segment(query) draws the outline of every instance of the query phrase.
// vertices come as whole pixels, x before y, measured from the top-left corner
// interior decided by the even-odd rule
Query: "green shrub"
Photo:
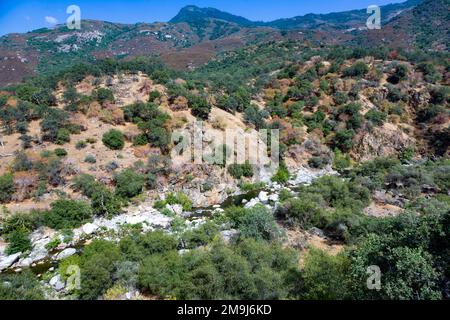
[[[348,95],[345,92],[339,91],[334,94],[334,101],[336,105],[342,105],[346,103],[349,99]]]
[[[167,204],[173,205],[176,204],[180,204],[183,208],[184,211],[190,211],[192,208],[192,202],[190,198],[183,193],[182,192],[172,193],[172,192],[167,195],[165,200]]]
[[[114,96],[112,91],[108,89],[104,88],[99,88],[93,92],[93,96],[95,100],[96,100],[101,104],[102,104],[107,101],[114,102]]]
[[[12,196],[15,191],[15,189],[13,179],[13,175],[9,173],[5,174],[0,176],[0,202],[4,203],[10,201]]]
[[[350,289],[351,284],[349,274],[350,260],[343,254],[339,254],[335,256],[330,255],[325,252],[315,249],[311,249],[305,257],[304,267],[300,276],[303,288],[300,293],[300,298],[308,300],[332,300],[349,299]]]
[[[297,198],[292,198],[283,203],[281,207],[277,211],[277,216],[278,216],[291,224],[300,226],[303,229],[308,229],[312,227],[324,228],[330,223],[330,214],[325,208],[325,202],[323,198],[320,194],[303,193]]]
[[[242,237],[252,238],[258,240],[265,240],[269,241],[272,240],[277,239],[281,236],[281,232],[277,225],[273,216],[271,212],[265,207],[261,205],[258,205],[254,207],[245,211],[245,213],[237,220],[237,224],[236,226],[241,233]]]
[[[363,62],[361,61],[356,62],[356,63],[344,70],[343,75],[349,77],[361,77],[365,75],[369,70],[368,66]]]
[[[149,95],[149,102],[153,102],[162,95],[158,92],[160,91],[153,90],[155,91],[151,91]]]
[[[417,117],[418,121],[424,123],[432,121],[433,119],[441,113],[445,113],[445,109],[443,106],[437,105],[428,105],[427,107],[422,109],[418,111]]]
[[[0,107],[1,107],[5,106],[8,100],[8,96],[2,94],[1,96],[0,94]]]
[[[387,117],[388,116],[384,113],[383,112],[372,109],[365,114],[365,118],[372,123],[377,126],[382,126],[385,121]]]
[[[280,163],[280,165],[276,173],[272,178],[272,181],[280,183],[285,183],[289,180],[290,176],[290,174],[285,164],[284,163]]]
[[[7,247],[5,252],[8,256],[9,255],[20,252],[24,253],[25,252],[31,250],[32,245],[28,235],[27,231],[21,229],[17,229],[8,234],[7,239],[9,243]]]
[[[313,156],[315,157],[311,157],[308,161],[308,164],[311,168],[322,169],[327,165],[329,164],[330,160],[328,157],[324,156]]]
[[[92,196],[94,189],[99,183],[97,182],[96,181],[94,176],[86,174],[80,174],[72,179],[72,187],[75,191],[79,191],[84,195],[90,198]]]
[[[31,271],[26,269],[19,273],[13,274],[0,275],[0,300],[40,300],[44,299],[44,295],[39,282],[37,278]]]
[[[96,184],[93,189],[91,196],[91,204],[93,211],[95,215],[105,216],[110,218],[116,214],[120,213],[123,203],[120,198],[103,185]]]
[[[60,261],[58,266],[58,270],[57,270],[60,275],[62,279],[67,280],[67,279],[70,275],[69,268],[71,266],[80,266],[80,262],[81,260],[80,255],[76,254],[68,257]]]
[[[50,251],[53,250],[61,244],[61,241],[59,237],[54,237],[56,238],[53,238],[50,242],[46,244],[45,248]]]
[[[87,155],[84,160],[84,162],[88,163],[95,164],[97,161],[94,155]]]
[[[77,150],[79,150],[83,149],[87,147],[87,145],[86,141],[82,140],[80,141],[78,141],[75,146]]]
[[[167,252],[169,251],[176,250],[178,246],[178,241],[175,237],[168,234],[162,231],[158,230],[159,231],[146,232],[148,233],[129,236],[122,239],[119,244],[119,247],[123,255],[125,255],[127,260],[134,261],[139,261],[143,259],[149,255]]]
[[[116,190],[116,194],[122,197],[127,198],[131,198],[139,195],[142,191],[145,185],[146,181],[145,176],[135,172],[131,169],[126,169],[121,172],[115,176]]]
[[[61,145],[70,142],[70,132],[69,130],[65,128],[62,128],[57,131],[55,143]]]
[[[230,164],[227,169],[229,174],[236,179],[240,179],[242,177],[252,177],[253,175],[253,166],[247,161],[243,164]]]
[[[40,222],[39,219],[39,213],[34,211],[29,212],[19,212],[12,215],[8,216],[1,221],[1,235],[7,235],[14,231],[23,231],[30,232],[37,228]]]
[[[218,233],[218,227],[212,222],[207,222],[194,229],[190,229],[184,232],[181,236],[181,241],[187,249],[192,249],[209,244],[211,242],[217,237]]]
[[[104,145],[113,150],[119,150],[123,149],[125,142],[125,141],[124,137],[121,131],[114,129],[110,129],[109,131],[104,134],[102,140],[104,144]]]
[[[193,95],[189,97],[189,105],[191,109],[192,115],[193,115],[198,118],[203,119],[207,119],[211,110],[211,106],[205,98],[199,96]]]
[[[256,129],[260,129],[265,127],[265,122],[266,114],[257,107],[252,104],[244,110],[244,118],[246,122],[254,125]]]
[[[340,172],[350,167],[351,165],[351,160],[349,155],[347,154],[343,154],[339,149],[335,149],[334,155],[333,168],[334,169]]]
[[[415,153],[414,148],[410,147],[408,147],[403,150],[402,151],[399,155],[399,160],[404,164],[409,163],[413,158]]]
[[[290,276],[296,268],[296,257],[292,251],[284,249],[277,245],[273,245],[248,239],[235,246],[225,246],[219,243],[214,245],[210,250],[193,250],[185,254],[181,255],[174,251],[148,256],[143,262],[139,270],[138,284],[143,289],[162,297],[175,297],[179,299],[284,299],[291,296],[291,286],[294,280]]]
[[[33,167],[33,162],[32,162],[24,151],[21,151],[17,152],[13,162],[13,169],[15,172],[24,171],[28,171],[32,169]]]
[[[80,226],[89,221],[92,217],[92,210],[89,204],[83,201],[65,200],[57,200],[51,204],[51,210],[45,212],[43,217],[45,225],[55,229],[63,229],[76,228]]]
[[[353,146],[353,142],[352,140],[355,134],[355,130],[340,130],[338,131],[337,131],[333,140],[333,145],[334,147],[339,149],[344,152],[348,152]]]
[[[401,90],[394,86],[390,85],[387,86],[388,90],[388,93],[387,98],[389,101],[394,103],[403,100],[403,101],[407,101],[407,95],[402,92]]]
[[[56,141],[59,130],[65,128],[68,124],[69,114],[62,110],[55,108],[50,108],[44,112],[42,116],[42,120],[40,124],[43,135],[42,136],[44,140],[49,141]],[[68,134],[70,135],[70,132],[66,129],[68,131],[63,131],[59,134],[61,134],[62,142],[66,142]]]
[[[133,140],[133,145],[136,146],[140,146],[147,145],[149,143],[148,138],[145,134],[140,134],[136,136],[135,136]]]
[[[59,157],[63,157],[67,155],[68,154],[66,150],[62,148],[56,148],[54,151],[55,155]]]
[[[384,235],[369,234],[366,239],[351,253],[350,274],[354,283],[357,283],[367,278],[367,265],[374,265],[378,266],[385,279],[382,283],[381,290],[369,290],[364,286],[355,286],[353,294],[356,297],[367,299],[388,299],[392,300],[431,299],[442,299],[442,294],[439,290],[439,273],[435,267],[432,255],[427,250],[427,249],[417,245],[409,246],[405,243],[403,235],[408,232],[407,229],[412,233],[405,238],[413,241],[422,236],[409,228],[413,225],[408,225],[399,226],[399,230],[395,230],[395,235],[390,231],[383,230]],[[435,235],[432,231],[429,235]]]
[[[114,243],[102,240],[94,240],[91,244],[85,247],[83,253],[80,258],[81,287],[80,292],[80,298],[89,300],[98,299],[113,283],[113,279],[116,267],[121,260],[121,255],[118,246]]]
[[[131,121],[137,124],[139,129],[143,132],[143,135],[135,139],[134,143],[138,145],[149,143],[153,146],[159,148],[163,151],[167,151],[168,146],[170,143],[170,134],[166,128],[166,124],[170,117],[169,115],[160,111],[157,105],[153,103],[134,103],[136,104],[129,105],[123,108],[126,121]]]
[[[391,83],[395,84],[399,83],[399,82],[407,79],[409,70],[407,66],[403,64],[400,64],[396,66],[394,73],[389,76],[387,80]]]
[[[252,191],[259,190],[263,189],[266,185],[264,182],[248,183],[243,182],[239,184],[239,188],[244,192],[248,192]]]
[[[339,177],[333,176],[323,176],[313,182],[310,186],[306,187],[308,192],[320,194],[329,205],[335,208],[351,208],[356,210],[360,210],[368,205],[370,201],[370,194],[367,188],[360,186],[356,181],[347,181]]]

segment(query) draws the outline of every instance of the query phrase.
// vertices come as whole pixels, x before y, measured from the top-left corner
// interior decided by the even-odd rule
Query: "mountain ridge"
[[[206,19],[218,19],[235,23],[243,27],[272,27],[286,30],[300,28],[311,28],[319,26],[324,21],[331,21],[335,25],[343,22],[351,24],[356,20],[359,24],[367,19],[367,13],[366,9],[356,9],[338,12],[322,13],[324,14],[309,13],[304,15],[300,15],[289,18],[282,18],[269,21],[253,21],[242,16],[230,14],[230,13],[213,8],[203,8],[193,5],[189,5],[182,8],[176,16],[168,21],[171,23],[178,23],[182,22],[191,23]],[[380,7],[382,11],[382,21],[387,22],[395,15],[394,13],[404,10],[410,9],[422,3],[424,0],[410,0],[403,2],[384,5]]]
[[[0,71],[0,87],[19,82],[26,76],[83,61],[110,58],[127,58],[157,55],[167,65],[176,69],[190,69],[204,64],[221,52],[241,48],[250,44],[284,40],[305,41],[316,43],[372,46],[386,45],[393,48],[413,49],[418,46],[427,49],[442,51],[448,47],[448,42],[445,38],[448,33],[448,16],[444,15],[448,0],[409,0],[403,3],[381,6],[383,27],[381,30],[367,30],[365,22],[369,15],[365,10],[354,10],[343,12],[323,14],[312,14],[267,22],[252,21],[214,8],[202,8],[195,6],[186,6],[173,18],[169,22],[141,23],[130,24],[91,20],[83,20],[83,30],[69,30],[63,25],[59,25],[52,29],[43,28],[20,34],[11,34],[0,37]],[[437,9],[435,27],[430,28],[427,21]],[[417,29],[419,37],[414,35]]]

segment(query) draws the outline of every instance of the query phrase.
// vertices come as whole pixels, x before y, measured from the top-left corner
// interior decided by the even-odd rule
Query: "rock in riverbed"
[[[76,253],[76,249],[72,248],[68,248],[60,252],[57,256],[57,260],[62,260],[66,258],[75,254]]]
[[[6,256],[0,256],[0,272],[8,268],[12,265],[20,258],[21,252]]]

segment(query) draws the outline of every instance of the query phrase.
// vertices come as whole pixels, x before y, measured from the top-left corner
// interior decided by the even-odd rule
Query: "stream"
[[[0,251],[0,272],[10,273],[19,272],[24,268],[29,267],[34,274],[40,276],[53,268],[57,268],[60,259],[57,255],[62,255],[70,250],[70,256],[82,250],[86,242],[92,239],[97,238],[112,240],[120,238],[121,227],[125,225],[142,224],[144,232],[157,229],[170,230],[172,218],[162,214],[149,203],[144,203],[136,207],[131,208],[126,212],[111,219],[101,218],[94,218],[92,222],[73,230],[73,239],[68,243],[62,243],[53,249],[47,250],[46,246],[58,236],[62,241],[62,235],[56,231],[43,228],[33,231],[30,236],[33,244],[33,249],[30,254],[24,257],[18,257],[9,265],[5,267],[5,259],[12,257],[3,255]],[[215,214],[231,206],[244,206],[248,208],[260,203],[273,209],[278,202],[278,194],[283,189],[294,191],[301,185],[307,184],[324,175],[336,173],[330,169],[321,171],[301,168],[285,186],[275,183],[269,183],[266,187],[245,192],[238,192],[228,197],[220,204],[204,208],[193,208],[192,212],[184,212],[180,215],[185,218],[188,228],[194,228]],[[116,234],[112,236],[111,232]]]

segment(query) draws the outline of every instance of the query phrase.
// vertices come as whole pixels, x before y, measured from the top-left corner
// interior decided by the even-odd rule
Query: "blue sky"
[[[320,1],[314,0],[221,0],[137,0],[133,1],[117,0],[102,1],[98,0],[48,0],[44,1],[32,0],[27,1],[21,0],[0,0],[0,35],[15,32],[24,32],[43,27],[49,27],[55,22],[63,23],[67,20],[66,8],[73,3],[81,8],[81,19],[94,19],[126,23],[165,21],[170,20],[183,6],[192,4],[202,7],[212,7],[254,20],[270,21],[280,18],[286,18],[309,13],[326,13],[365,8],[370,5],[381,5],[402,2],[406,0],[324,0]]]

